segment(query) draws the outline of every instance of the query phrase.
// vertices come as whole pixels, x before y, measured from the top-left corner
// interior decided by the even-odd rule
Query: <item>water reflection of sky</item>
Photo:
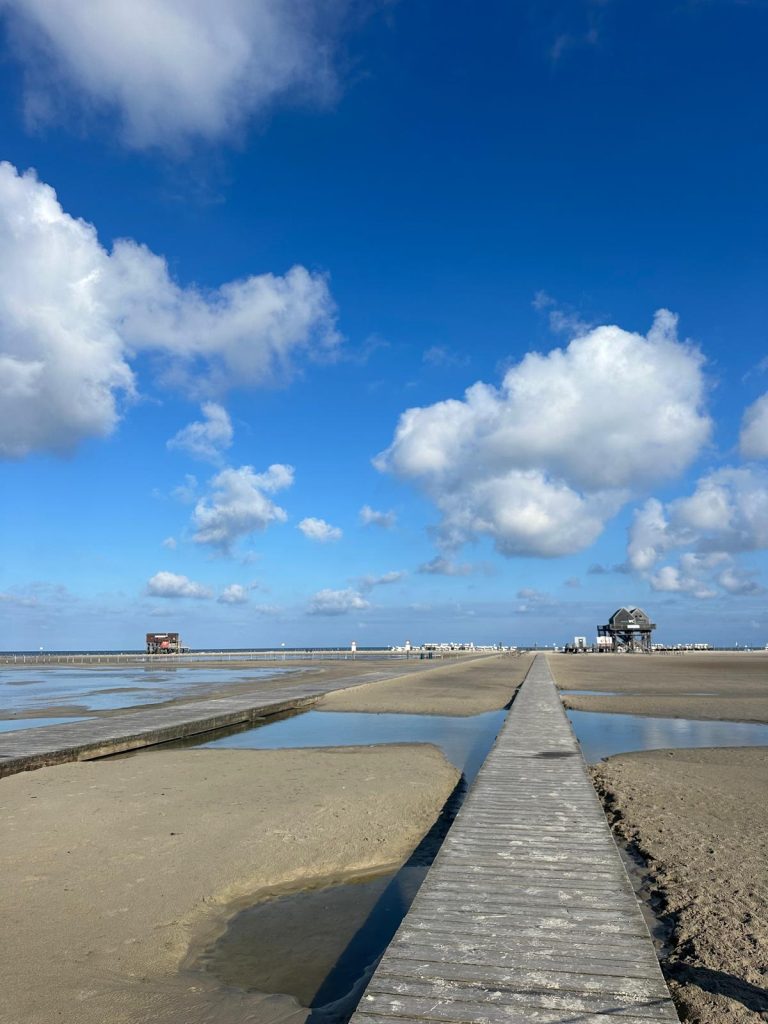
[[[91,710],[106,710],[158,703],[174,698],[193,695],[202,687],[263,680],[295,669],[255,668],[222,669],[218,668],[195,669],[184,666],[161,668],[154,666],[134,666],[91,669],[62,667],[8,668],[0,670],[0,710],[10,713],[72,705]]]
[[[768,724],[709,721],[568,710],[568,715],[587,761],[593,763],[610,755],[631,751],[656,749],[731,746],[755,746],[768,745]]]
[[[448,759],[470,779],[474,778],[505,719],[505,710],[464,717],[427,715],[309,711],[205,743],[206,747],[269,749],[298,748],[405,743],[431,743],[441,748]]]
[[[5,720],[0,720],[0,733],[29,728],[37,728],[50,725],[55,725],[80,721],[85,720],[83,716],[69,716],[65,717],[47,717],[25,718],[16,718]]]

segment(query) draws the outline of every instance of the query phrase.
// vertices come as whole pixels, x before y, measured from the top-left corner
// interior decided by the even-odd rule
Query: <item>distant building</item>
[[[146,649],[148,654],[176,654],[181,652],[183,648],[179,633],[173,632],[169,633],[146,633]]]
[[[651,641],[652,631],[657,627],[642,609],[622,607],[613,614],[607,624],[597,627],[598,633],[598,649],[603,650],[650,653],[652,645]]]

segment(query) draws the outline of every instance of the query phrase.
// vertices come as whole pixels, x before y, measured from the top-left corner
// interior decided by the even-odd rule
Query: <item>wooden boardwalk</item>
[[[396,678],[401,672],[390,670],[376,672],[368,670],[356,676],[326,680],[321,675],[298,682],[283,683],[278,675],[273,684],[266,680],[256,691],[241,695],[200,700],[190,699],[186,702],[126,711],[111,716],[0,733],[0,777],[55,764],[104,756],[249,722],[284,711],[308,707],[329,692],[386,679]]]
[[[545,657],[537,656],[498,739],[420,891],[378,967],[352,1019],[352,1024],[390,1024],[438,1021],[453,1024],[607,1024],[608,1020],[631,1024],[678,1021],[643,918],[555,687]]]

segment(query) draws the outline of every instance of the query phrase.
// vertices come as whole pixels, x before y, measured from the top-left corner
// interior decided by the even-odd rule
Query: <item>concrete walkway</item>
[[[104,756],[248,722],[283,711],[308,707],[329,692],[396,677],[403,672],[390,671],[366,671],[356,676],[326,679],[320,673],[301,682],[284,683],[279,675],[271,686],[267,680],[255,691],[241,695],[175,703],[80,721],[0,733],[0,777],[55,764]]]
[[[606,1024],[609,1019],[634,1024],[678,1021],[643,918],[555,687],[545,657],[537,656],[496,743],[414,903],[375,972],[351,1024],[391,1024],[395,1021],[436,1021],[469,1024]]]

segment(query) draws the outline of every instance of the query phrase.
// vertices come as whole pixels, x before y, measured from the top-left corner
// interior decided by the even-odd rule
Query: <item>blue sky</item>
[[[588,634],[620,604],[640,604],[659,622],[659,640],[762,644],[768,640],[765,594],[768,540],[767,157],[765,49],[768,5],[756,2],[490,4],[480,17],[464,5],[224,2],[159,0],[97,6],[5,0],[2,13],[0,227],[0,452],[3,479],[0,644],[4,649],[136,647],[146,629],[179,629],[193,646],[259,646],[473,639],[477,642],[548,643]]]

